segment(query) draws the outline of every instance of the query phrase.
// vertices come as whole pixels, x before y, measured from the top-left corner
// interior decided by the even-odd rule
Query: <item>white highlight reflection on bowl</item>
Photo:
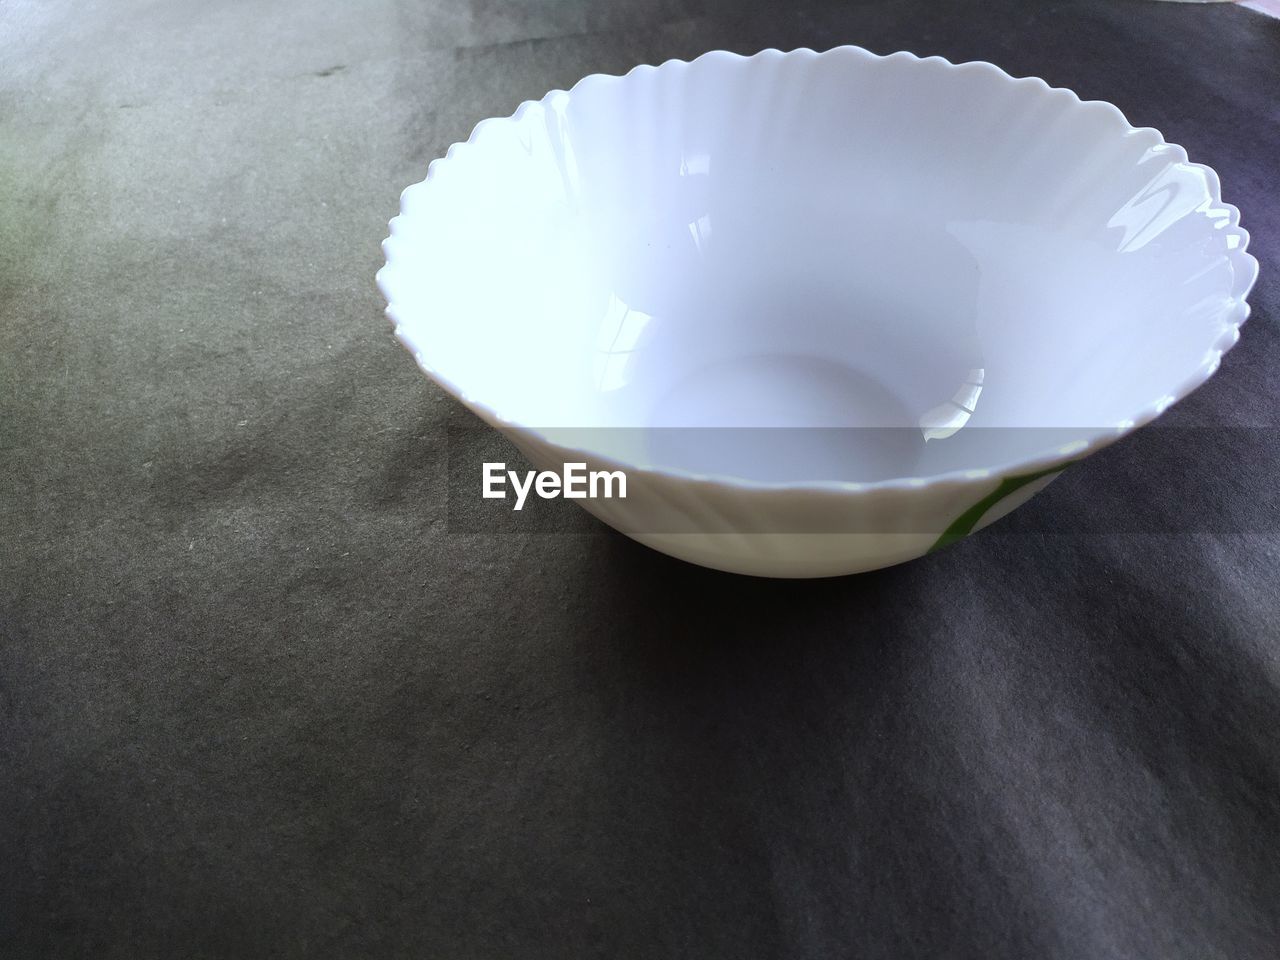
[[[511,438],[543,470],[572,460],[629,471],[628,499],[584,504],[605,521],[654,548],[709,566],[760,575],[815,576],[855,572],[909,559],[992,521],[1048,483],[1058,469],[1146,423],[1208,378],[1237,337],[1257,269],[1236,209],[1220,201],[1218,177],[1151,129],[1131,127],[1117,108],[995,67],[844,47],[740,56],[721,51],[613,77],[597,75],[520,107],[511,118],[483,122],[403,194],[378,277],[397,335],[430,377]]]

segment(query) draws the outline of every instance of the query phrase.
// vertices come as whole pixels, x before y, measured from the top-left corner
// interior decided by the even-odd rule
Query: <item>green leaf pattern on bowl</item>
[[[944,531],[930,549],[930,553],[941,549],[970,534],[988,511],[1003,499],[1024,486],[1037,480],[1065,470],[1071,463],[1065,463],[1027,474],[1004,477],[993,491],[964,512]]]

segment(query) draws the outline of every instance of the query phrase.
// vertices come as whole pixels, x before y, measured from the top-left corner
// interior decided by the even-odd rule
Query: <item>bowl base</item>
[[[759,482],[784,482],[800,476],[812,481],[871,481],[914,473],[924,448],[924,433],[917,427],[906,403],[875,377],[821,357],[761,355],[716,362],[679,381],[657,404],[652,419],[647,451],[651,464],[709,475],[728,476]]]

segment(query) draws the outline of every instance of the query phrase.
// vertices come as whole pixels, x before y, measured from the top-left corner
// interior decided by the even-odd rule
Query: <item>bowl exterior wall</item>
[[[649,470],[625,469],[627,497],[583,499],[576,502],[606,524],[648,547],[698,565],[734,573],[777,578],[808,578],[847,575],[895,565],[942,548],[986,526],[1028,501],[1059,475],[1066,464],[1029,476],[975,478],[966,482],[865,490],[852,494],[836,490],[788,489],[735,485],[711,478],[692,481]],[[540,437],[512,428],[502,430],[536,469],[561,473],[566,463],[584,463],[588,471],[623,471],[623,465],[549,443]]]

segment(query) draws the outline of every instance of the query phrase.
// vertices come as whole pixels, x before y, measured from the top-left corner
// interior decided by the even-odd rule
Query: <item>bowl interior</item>
[[[433,374],[482,409],[538,431],[591,431],[590,447],[634,463],[755,480],[882,480],[1018,461],[1151,417],[1210,371],[1237,334],[1243,233],[1217,197],[1217,179],[1151,130],[1131,128],[1117,110],[986,66],[842,50],[713,56],[589,80],[480,128],[406,194],[390,240],[383,282],[400,334]]]

